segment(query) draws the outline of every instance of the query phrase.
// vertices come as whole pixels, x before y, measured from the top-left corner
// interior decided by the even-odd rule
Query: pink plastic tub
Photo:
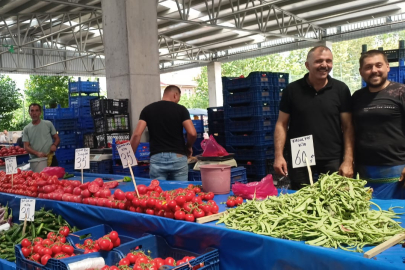
[[[204,192],[212,192],[215,194],[227,194],[230,192],[231,170],[231,166],[227,165],[202,165],[200,166],[202,185]]]

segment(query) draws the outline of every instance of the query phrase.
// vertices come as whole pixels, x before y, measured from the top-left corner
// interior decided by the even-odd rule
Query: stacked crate
[[[149,178],[149,170],[150,150],[148,142],[141,142],[138,146],[137,150],[134,153],[137,161],[139,165],[132,167],[133,171],[135,177]],[[124,175],[130,175],[130,170],[128,168],[123,169],[121,160],[116,146],[122,142],[113,139],[112,147],[112,151],[113,167],[112,165],[113,174]]]
[[[242,166],[246,167],[248,179],[252,181],[257,181],[267,175],[274,158],[274,142],[273,138],[275,125],[278,117],[279,103],[281,91],[285,88],[288,83],[288,73],[257,72],[251,72],[247,78],[232,78],[222,77],[223,86],[224,108],[226,148],[229,153],[234,153],[238,166]]]
[[[203,115],[199,115],[201,116],[193,116],[196,118],[192,120],[192,121],[197,133],[197,138],[193,145],[192,150],[193,148],[193,156],[197,155],[202,154],[203,150],[201,146],[201,142],[205,139],[203,138],[204,128],[204,124]],[[186,142],[187,140],[187,134],[185,129],[183,127],[183,132],[185,140]]]
[[[211,107],[207,109],[208,115],[208,126],[209,134],[213,136],[217,142],[219,144],[224,147],[226,147],[225,130],[225,129],[224,107]]]

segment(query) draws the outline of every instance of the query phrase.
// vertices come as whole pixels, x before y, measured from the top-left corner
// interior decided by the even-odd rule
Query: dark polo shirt
[[[317,160],[328,160],[341,159],[343,156],[343,135],[341,125],[340,113],[347,112],[351,112],[351,94],[348,86],[344,83],[329,76],[327,85],[319,91],[317,91],[307,83],[308,73],[303,78],[289,84],[284,91],[280,103],[280,111],[290,115],[289,126],[287,136],[286,148],[290,149],[290,139],[309,135],[313,135],[315,155]]]

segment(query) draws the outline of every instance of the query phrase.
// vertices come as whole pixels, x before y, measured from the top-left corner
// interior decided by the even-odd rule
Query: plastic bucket
[[[43,158],[39,158],[31,159],[28,161],[30,164],[30,169],[34,172],[40,172],[46,167],[47,167],[48,158],[44,157]]]
[[[202,186],[205,192],[212,192],[215,194],[227,194],[230,192],[231,172],[231,165],[202,165],[200,166]]]

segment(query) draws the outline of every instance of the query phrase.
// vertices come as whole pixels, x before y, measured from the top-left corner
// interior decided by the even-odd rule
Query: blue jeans
[[[163,152],[165,153],[160,153],[152,155],[150,159],[150,179],[168,180],[172,180],[187,181],[188,179],[188,170],[187,157],[184,155],[173,153],[167,152]]]

